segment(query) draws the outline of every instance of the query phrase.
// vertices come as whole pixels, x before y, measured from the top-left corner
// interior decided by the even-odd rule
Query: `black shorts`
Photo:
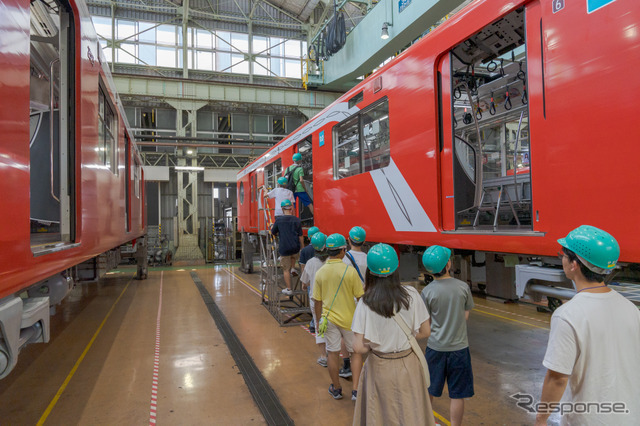
[[[427,348],[425,354],[429,370],[431,383],[428,389],[430,395],[439,398],[442,394],[444,386],[446,380],[448,387],[449,397],[453,399],[469,398],[474,395],[472,370],[469,347],[460,350],[449,352],[442,352]]]

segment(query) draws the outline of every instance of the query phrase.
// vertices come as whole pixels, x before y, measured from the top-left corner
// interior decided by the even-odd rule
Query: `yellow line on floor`
[[[236,278],[248,286],[253,289],[261,295],[261,291],[245,280],[233,272],[231,268],[227,267],[226,270],[228,272]],[[268,299],[267,295],[266,297],[265,295],[265,299]]]
[[[475,306],[484,308],[516,316],[523,318],[529,319],[534,321],[539,322],[546,324],[548,324],[551,322],[548,320],[543,320],[526,315],[524,315],[506,310],[502,309],[499,309],[488,305],[480,303],[479,302],[474,300],[475,304]]]
[[[108,312],[100,325],[78,359],[56,394],[39,420],[37,426],[43,425],[71,380],[86,355],[109,317],[117,304],[132,281],[133,276],[126,285]]]
[[[484,311],[474,308],[473,311],[476,312],[491,316],[497,317],[506,320],[518,323],[527,325],[533,327],[545,330],[549,330],[549,327],[542,327],[537,325],[522,321],[517,320],[503,316]]]
[[[230,267],[225,269],[236,278],[250,287],[254,289],[260,293],[260,291],[255,287],[249,283],[245,280],[241,278],[232,271]],[[449,421],[445,418],[439,414],[437,412],[433,411],[435,417],[445,424],[446,426],[450,426],[451,425]]]
[[[451,426],[451,423],[446,419],[437,413],[438,412],[433,411],[434,414],[436,418],[442,422],[447,426]]]

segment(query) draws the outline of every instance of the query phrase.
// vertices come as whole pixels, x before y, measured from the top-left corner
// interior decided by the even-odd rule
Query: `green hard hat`
[[[292,208],[293,205],[291,201],[287,199],[286,199],[281,202],[281,208]]]
[[[387,244],[381,243],[373,246],[367,254],[367,266],[371,273],[378,276],[386,277],[394,273],[397,269],[399,265],[399,262],[397,254],[393,248]]]
[[[310,238],[316,233],[320,231],[318,227],[314,226],[308,229],[308,237]]]
[[[346,248],[346,239],[340,234],[338,232],[327,237],[326,242],[326,247],[329,249],[337,249]]]
[[[364,229],[363,228],[359,226],[354,226],[349,232],[349,237],[353,242],[358,243],[362,243],[364,242],[366,237],[366,233]]]
[[[422,262],[428,273],[440,273],[445,267],[451,256],[451,250],[448,248],[436,245],[429,247],[424,253],[422,257]]]
[[[277,181],[278,184],[281,185],[286,185],[287,183],[287,179],[284,177],[279,177]]]
[[[295,162],[297,162],[301,160],[302,159],[302,155],[300,153],[296,153],[294,154],[293,155],[292,160]]]
[[[606,232],[598,228],[587,225],[583,225],[571,231],[565,238],[558,239],[558,243],[562,246],[574,252],[586,267],[596,273],[601,274],[608,274],[616,266],[620,253],[620,249],[619,245],[613,236]]]
[[[327,236],[323,233],[319,231],[313,235],[311,239],[311,243],[313,247],[316,251],[321,251],[325,248],[325,244],[327,239]]]

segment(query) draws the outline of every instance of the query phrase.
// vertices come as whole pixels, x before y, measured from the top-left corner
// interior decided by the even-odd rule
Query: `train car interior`
[[[524,9],[519,9],[491,24],[458,45],[451,52],[451,92],[453,139],[453,168],[456,223],[456,229],[470,229],[501,231],[517,231],[532,229],[531,208],[531,165],[529,127],[529,112],[527,92],[527,55],[525,42]]]
[[[74,241],[75,168],[74,163],[75,143],[73,121],[69,120],[74,110],[74,61],[69,59],[75,57],[73,16],[69,4],[63,1],[51,0],[36,0],[31,2],[30,9],[31,38],[30,57],[30,202],[31,246],[35,253]]]

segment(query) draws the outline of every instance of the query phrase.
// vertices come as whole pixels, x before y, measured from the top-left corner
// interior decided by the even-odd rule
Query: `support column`
[[[192,264],[205,262],[203,255],[198,242],[199,227],[198,214],[198,171],[176,170],[177,182],[177,191],[178,215],[177,219],[178,231],[178,246],[175,256],[175,261]],[[173,105],[177,111],[176,131],[178,136],[188,137],[195,136],[197,111],[205,104],[201,103],[186,105],[182,101]],[[190,154],[186,148],[178,148],[177,155],[177,166],[197,167],[197,153],[194,147]]]

